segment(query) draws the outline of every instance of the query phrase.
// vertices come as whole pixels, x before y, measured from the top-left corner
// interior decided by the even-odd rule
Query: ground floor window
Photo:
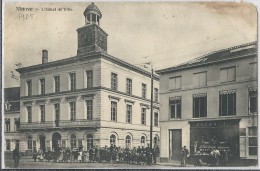
[[[110,145],[116,145],[116,136],[114,134],[110,136]]]
[[[76,140],[77,142],[76,135],[75,134],[71,134],[70,139],[71,150],[72,149],[77,148],[77,143]]]
[[[250,127],[248,128],[249,144],[249,155],[257,155],[258,144],[257,139],[257,127]]]
[[[93,148],[93,135],[89,134],[87,136],[87,149]]]
[[[141,139],[141,147],[145,147],[145,136],[142,136]]]
[[[6,140],[6,150],[10,151],[11,150],[10,147],[10,140]]]
[[[15,147],[17,147],[19,149],[20,144],[19,146],[20,142],[17,138],[17,140],[15,140]]]
[[[127,134],[125,141],[125,146],[129,148],[131,147],[131,137],[128,135]]]
[[[32,137],[30,136],[28,136],[27,141],[27,146],[28,150],[32,150]]]

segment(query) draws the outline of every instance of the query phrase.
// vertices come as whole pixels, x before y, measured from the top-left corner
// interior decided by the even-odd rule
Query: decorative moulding
[[[33,101],[25,101],[24,100],[23,105],[28,106],[33,104]]]
[[[108,95],[110,96],[108,96],[110,100],[115,100],[119,101],[121,98],[114,96]]]
[[[125,103],[129,103],[134,104],[136,102],[134,101],[125,99]]]
[[[62,99],[63,98],[53,98],[49,100],[51,101],[49,102],[54,103],[60,103]]]
[[[144,103],[140,103],[140,106],[145,107],[149,109],[150,107],[150,105]]]
[[[76,101],[78,97],[79,96],[68,96],[64,98],[68,101]]]
[[[37,105],[38,104],[46,104],[46,101],[48,100],[44,99],[42,100],[37,100],[35,101]]]
[[[80,98],[87,99],[94,99],[95,95],[96,94],[84,94],[80,96],[82,97]]]

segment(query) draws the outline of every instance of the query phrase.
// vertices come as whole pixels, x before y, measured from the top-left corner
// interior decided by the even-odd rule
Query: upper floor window
[[[142,84],[142,98],[146,98],[146,91],[147,87],[146,84]]]
[[[87,88],[92,88],[93,86],[93,71],[91,70],[87,71],[86,70],[87,84]]]
[[[6,132],[10,132],[10,118],[6,118],[5,121],[5,130]]]
[[[170,118],[173,119],[177,118],[181,118],[181,96],[174,96],[176,97],[172,97],[169,99],[170,111]]]
[[[257,101],[257,88],[250,88],[249,91],[249,114],[257,114],[257,106],[258,108]]]
[[[111,73],[111,89],[115,91],[117,91],[118,86],[117,83],[118,82],[117,78],[117,74],[113,73]]]
[[[179,89],[181,88],[181,84],[182,78],[181,76],[176,76],[178,77],[171,77],[169,80],[169,88],[170,90]]]
[[[126,93],[130,95],[132,94],[132,80],[128,78],[126,80]]]
[[[76,90],[76,73],[71,73],[69,74],[70,78],[70,90]]]
[[[29,80],[25,83],[27,83],[27,95],[30,96],[32,95],[32,82],[33,81]]]
[[[154,88],[154,98],[155,102],[158,102],[158,89],[156,88]]]
[[[159,117],[158,112],[155,112],[154,115],[154,126],[157,127],[159,126]]]
[[[220,116],[224,116],[235,115],[236,113],[236,91],[234,90],[231,90],[227,91],[220,91],[219,94],[219,114]]]
[[[141,123],[142,125],[146,125],[146,108],[142,108],[141,111]]]
[[[193,118],[206,117],[207,117],[207,94],[205,93],[201,94],[197,94],[193,95]]]
[[[200,87],[207,86],[207,72],[202,72],[198,73],[194,73],[193,76],[193,83],[195,87]]]
[[[92,120],[93,116],[93,101],[91,100],[86,100],[87,112],[87,118],[88,120]]]
[[[257,78],[258,73],[257,75],[258,69],[257,62],[253,62],[255,63],[249,63],[249,70],[250,78],[254,79],[258,79]]]
[[[45,105],[40,105],[40,112],[41,118],[41,122],[45,122]]]
[[[127,123],[131,123],[132,121],[132,105],[128,105],[127,103],[126,109],[127,107],[126,112],[126,121]]]
[[[14,118],[14,124],[15,122],[14,128],[15,126],[14,131],[17,131],[20,127],[20,118]]]
[[[236,80],[236,67],[234,66],[235,67],[221,68],[220,71],[220,82],[222,83],[227,82],[231,82]]]
[[[117,102],[111,101],[111,121],[117,121]]]
[[[70,119],[71,121],[75,121],[76,119],[76,102],[71,102],[69,103],[70,105]]]
[[[27,117],[28,123],[31,123],[32,121],[32,110],[31,106],[27,106]]]
[[[60,76],[54,76],[54,86],[55,90],[54,88],[55,93],[61,92],[60,91]]]
[[[40,80],[40,93],[41,95],[45,94],[45,79],[43,78],[41,79]]]

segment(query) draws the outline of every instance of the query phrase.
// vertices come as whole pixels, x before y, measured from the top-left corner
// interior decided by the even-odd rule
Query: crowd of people
[[[154,163],[156,165],[156,157],[158,157],[160,152],[159,147],[157,146],[151,149],[148,144],[146,148],[138,146],[138,148],[134,147],[130,149],[131,148],[125,147],[127,148],[116,147],[114,144],[109,147],[105,146],[106,147],[99,147],[95,146],[85,151],[83,147],[71,149],[69,148],[59,148],[55,150],[51,150],[48,147],[44,152],[41,148],[37,150],[34,147],[33,153],[33,157],[34,161],[49,161],[66,163],[71,162],[79,162],[83,163],[87,162],[106,163],[117,163],[138,164],[142,164],[142,165],[146,164],[150,165]]]

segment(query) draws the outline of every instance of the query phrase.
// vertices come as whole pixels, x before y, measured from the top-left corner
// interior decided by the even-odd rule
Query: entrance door
[[[40,147],[44,152],[45,150],[45,136],[44,135],[40,135],[39,138],[40,143]]]
[[[170,147],[170,151],[169,152],[171,161],[172,160],[180,160],[181,155],[182,141],[182,130],[180,129],[173,129],[172,131],[171,129],[169,133],[170,137],[170,144],[169,142]]]
[[[52,138],[52,148],[55,152],[56,151],[58,150],[60,146],[59,145],[59,141],[61,140],[61,136],[58,132],[54,132],[56,133],[53,133]]]

